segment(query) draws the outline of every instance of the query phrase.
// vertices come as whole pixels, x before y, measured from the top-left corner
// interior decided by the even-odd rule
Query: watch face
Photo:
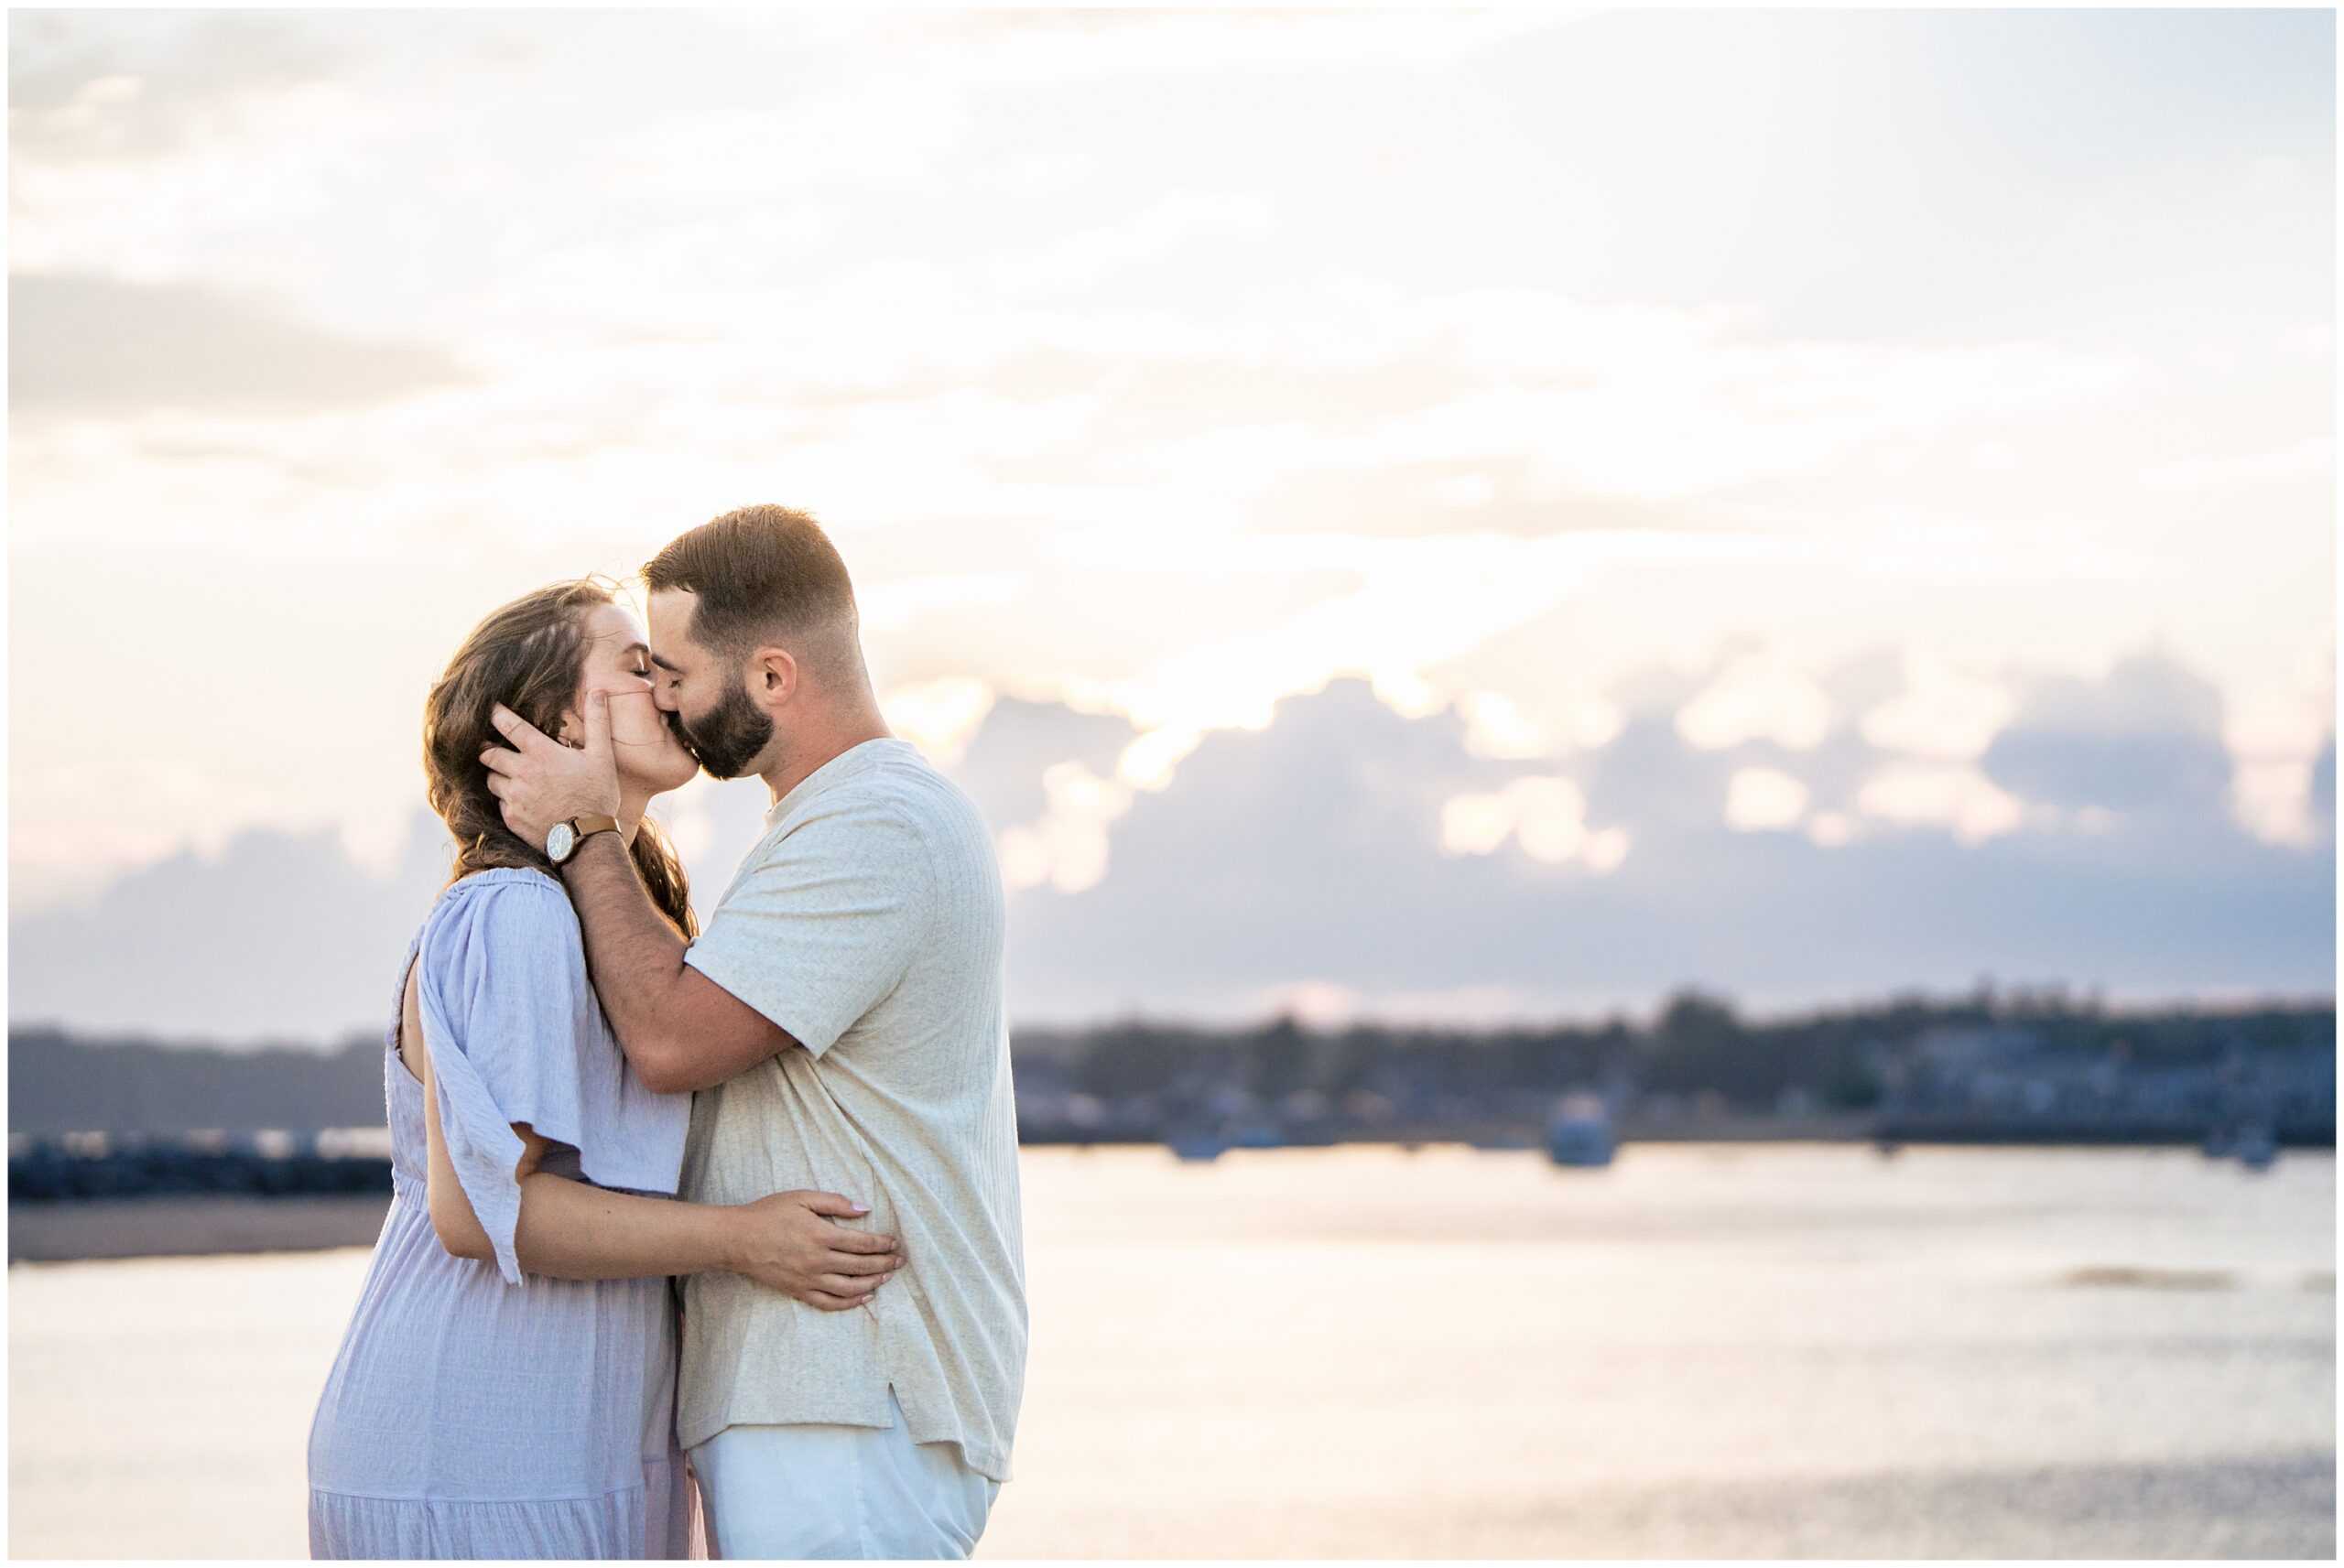
[[[574,847],[577,836],[573,827],[568,820],[557,824],[549,830],[547,845],[547,854],[556,864],[565,860]]]

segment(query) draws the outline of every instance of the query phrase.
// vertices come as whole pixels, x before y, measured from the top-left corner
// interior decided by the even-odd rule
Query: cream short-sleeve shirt
[[[1004,983],[1004,897],[990,835],[972,802],[906,741],[885,737],[856,745],[814,772],[773,807],[765,835],[746,859],[685,961],[788,1033],[799,1044],[694,1098],[680,1195],[698,1202],[737,1204],[790,1188],[837,1191],[872,1206],[861,1226],[901,1238],[906,1264],[865,1308],[827,1313],[732,1274],[706,1272],[687,1279],[677,1435],[689,1448],[730,1425],[821,1422],[888,1427],[893,1387],[915,1443],[954,1441],[973,1470],[1006,1481],[1028,1343],[1016,1134]]]

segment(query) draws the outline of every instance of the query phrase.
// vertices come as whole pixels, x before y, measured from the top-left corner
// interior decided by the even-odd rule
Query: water
[[[981,1552],[989,1556],[2334,1555],[2335,1519],[2334,1159],[2290,1152],[2263,1176],[2187,1152],[1909,1150],[1889,1161],[1861,1146],[1642,1146],[1607,1171],[1559,1172],[1527,1153],[1355,1150],[1239,1152],[1199,1167],[1153,1150],[1031,1151],[1025,1159],[1034,1351],[1015,1464]],[[17,1267],[10,1271],[10,1541],[14,1556],[302,1556],[303,1449],[309,1415],[366,1261],[363,1249],[324,1253]]]

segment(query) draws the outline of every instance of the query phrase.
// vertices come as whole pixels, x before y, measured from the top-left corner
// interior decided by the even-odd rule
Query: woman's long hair
[[[549,737],[559,729],[563,710],[579,698],[586,644],[584,624],[588,611],[617,599],[611,588],[589,577],[548,587],[516,599],[489,614],[470,633],[426,698],[423,748],[428,802],[453,836],[456,852],[450,881],[490,868],[526,868],[555,871],[541,845],[528,844],[506,827],[480,755],[492,745],[507,744],[491,722],[492,708],[500,702]],[[636,830],[630,850],[634,864],[660,912],[688,939],[698,935],[683,867],[648,815]]]

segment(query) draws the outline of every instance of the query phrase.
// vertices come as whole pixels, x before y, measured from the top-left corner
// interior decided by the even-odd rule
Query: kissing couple
[[[592,579],[540,589],[490,613],[463,642],[424,702],[426,797],[456,842],[453,871],[402,959],[384,1056],[394,1196],[309,1437],[309,1534],[315,1558],[966,1558],[1008,1476],[1027,1345],[1019,1175],[1004,983],[1004,895],[989,834],[973,803],[884,722],[866,669],[847,568],[811,516],[771,504],[732,512],[678,537],[646,564],[648,628]],[[773,799],[765,829],[700,930],[681,866],[646,808],[700,773],[762,778]]]

